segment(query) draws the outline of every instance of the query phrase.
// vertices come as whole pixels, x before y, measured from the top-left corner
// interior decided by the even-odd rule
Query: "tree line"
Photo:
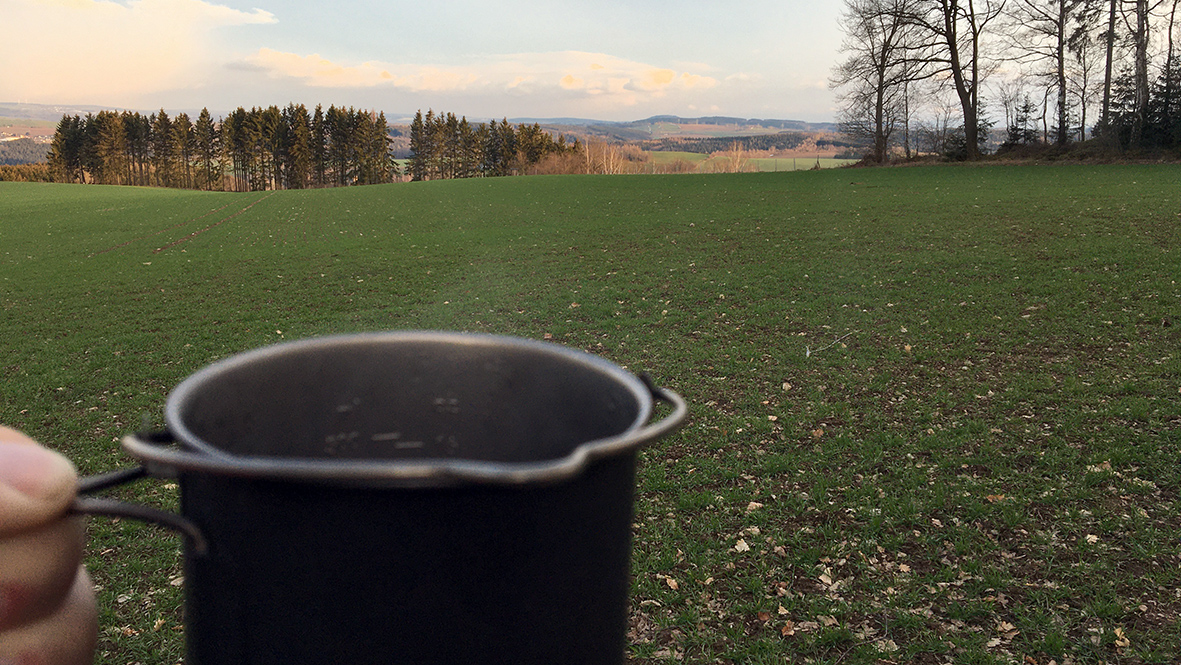
[[[424,116],[419,109],[410,125],[410,158],[406,169],[412,180],[426,180],[521,174],[533,172],[566,172],[554,166],[584,152],[577,138],[569,145],[562,134],[556,140],[537,123],[512,125],[505,119],[472,125],[465,117],[458,118],[451,112],[435,114],[432,109]]]
[[[840,130],[870,146],[873,161],[885,162],[894,151],[909,156],[924,140],[940,151],[971,159],[979,158],[991,128],[1003,115],[1005,147],[1034,143],[1064,146],[1094,137],[1120,149],[1143,150],[1181,148],[1181,65],[1176,58],[1178,0],[845,0],[841,21],[845,59],[834,69],[829,83],[838,91]]]
[[[52,182],[46,162],[38,163],[10,164],[0,164],[0,182]]]
[[[48,164],[51,177],[58,182],[156,186],[211,190],[245,191],[374,184],[393,181],[399,173],[390,148],[389,130],[383,113],[331,106],[326,111],[319,105],[310,113],[303,104],[237,110],[217,120],[204,108],[194,122],[185,112],[171,117],[163,110],[147,116],[132,111],[103,111],[83,117],[64,115],[58,124],[50,146]]]
[[[36,163],[45,161],[47,148],[43,143],[39,143],[29,138],[20,138],[13,140],[0,141],[0,165],[10,165]]]

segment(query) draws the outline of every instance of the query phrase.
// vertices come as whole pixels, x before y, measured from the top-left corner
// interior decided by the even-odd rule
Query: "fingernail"
[[[61,490],[61,486],[65,479],[72,477],[72,470],[69,462],[59,455],[38,446],[0,441],[0,482],[32,498],[44,499]]]

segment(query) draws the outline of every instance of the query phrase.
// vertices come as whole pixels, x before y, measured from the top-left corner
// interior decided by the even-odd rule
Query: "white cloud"
[[[55,102],[103,103],[107,100],[122,100],[124,104],[144,99],[151,92],[179,87],[189,87],[208,78],[211,59],[215,62],[219,48],[215,34],[222,27],[276,22],[272,13],[257,9],[247,12],[201,0],[130,0],[124,3],[107,0],[8,0],[4,14],[7,26],[23,28],[7,30],[2,50],[20,59],[21,66],[0,67],[0,88],[16,99]]]
[[[262,48],[246,60],[249,64],[261,69],[273,77],[289,77],[299,79],[311,86],[334,88],[350,88],[380,86],[390,86],[413,91],[450,91],[467,89],[479,80],[475,72],[458,67],[416,66],[412,67],[390,65],[374,62],[366,62],[356,65],[342,65],[326,59],[317,54],[305,56]]]
[[[497,90],[521,94],[549,95],[555,93],[610,100],[615,104],[628,106],[675,91],[703,90],[716,86],[717,79],[688,71],[679,71],[615,57],[607,54],[573,51],[486,56],[469,64],[449,66],[385,63],[372,61],[355,64],[334,62],[316,54],[305,56],[262,48],[246,59],[249,65],[261,69],[274,78],[295,78],[310,86],[337,88],[384,87],[414,92],[492,92]]]

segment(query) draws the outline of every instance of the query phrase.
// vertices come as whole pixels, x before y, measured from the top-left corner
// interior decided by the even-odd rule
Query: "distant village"
[[[36,143],[41,144],[50,144],[55,130],[51,127],[4,126],[0,126],[0,142],[6,142],[15,141],[21,139],[30,139]]]

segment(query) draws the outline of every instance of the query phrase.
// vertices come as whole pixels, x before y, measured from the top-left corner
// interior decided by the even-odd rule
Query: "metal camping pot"
[[[674,430],[687,414],[683,400],[596,356],[552,344],[506,337],[442,332],[396,332],[318,338],[263,348],[220,361],[188,377],[168,396],[165,434],[128,436],[123,444],[151,476],[179,478],[181,515],[162,518],[185,530],[186,662],[198,665],[322,663],[620,663],[625,650],[635,455],[639,447]],[[81,512],[119,512],[102,499],[80,498]],[[671,403],[672,413],[648,426],[654,399]],[[108,486],[141,474],[132,470],[87,486]]]

